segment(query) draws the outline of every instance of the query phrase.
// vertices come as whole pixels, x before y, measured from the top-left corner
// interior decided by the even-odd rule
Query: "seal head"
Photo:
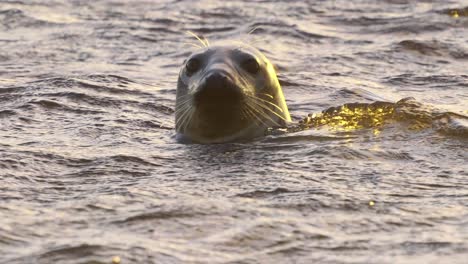
[[[179,74],[176,101],[176,130],[180,139],[199,143],[218,143],[249,139],[264,135],[268,127],[284,127],[291,119],[275,70],[269,60],[258,50],[249,46],[212,46],[192,54],[185,62]]]

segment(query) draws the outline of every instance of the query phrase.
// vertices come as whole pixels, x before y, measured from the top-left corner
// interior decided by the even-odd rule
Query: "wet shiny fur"
[[[217,143],[244,140],[262,136],[269,127],[284,127],[291,119],[276,73],[272,64],[261,52],[252,47],[244,45],[230,46],[219,46],[207,47],[191,55],[184,63],[179,75],[177,91],[175,121],[179,140],[201,143]]]

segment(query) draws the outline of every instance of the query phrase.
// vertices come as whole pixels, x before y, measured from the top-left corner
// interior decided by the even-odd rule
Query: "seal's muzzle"
[[[220,71],[215,71],[208,73],[202,82],[194,96],[195,106],[202,108],[209,107],[207,108],[215,107],[221,109],[226,107],[231,108],[231,107],[239,105],[242,99],[242,92],[240,88],[232,82],[227,73]]]

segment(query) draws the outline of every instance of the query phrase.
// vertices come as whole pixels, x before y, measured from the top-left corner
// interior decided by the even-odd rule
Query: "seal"
[[[285,127],[291,120],[287,105],[273,65],[259,50],[244,44],[236,46],[232,45],[208,46],[192,54],[184,62],[179,74],[176,99],[175,121],[178,141],[186,141],[198,143],[220,143],[246,140],[265,135],[268,128],[275,127]]]

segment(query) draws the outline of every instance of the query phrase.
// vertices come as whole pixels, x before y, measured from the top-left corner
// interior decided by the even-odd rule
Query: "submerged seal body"
[[[276,73],[272,64],[261,52],[254,48],[246,45],[236,46],[230,45],[226,46],[211,46],[192,54],[184,63],[179,75],[177,88],[175,122],[179,139],[199,143],[218,143],[249,139],[264,135],[266,130],[271,127],[284,127],[291,119]]]

